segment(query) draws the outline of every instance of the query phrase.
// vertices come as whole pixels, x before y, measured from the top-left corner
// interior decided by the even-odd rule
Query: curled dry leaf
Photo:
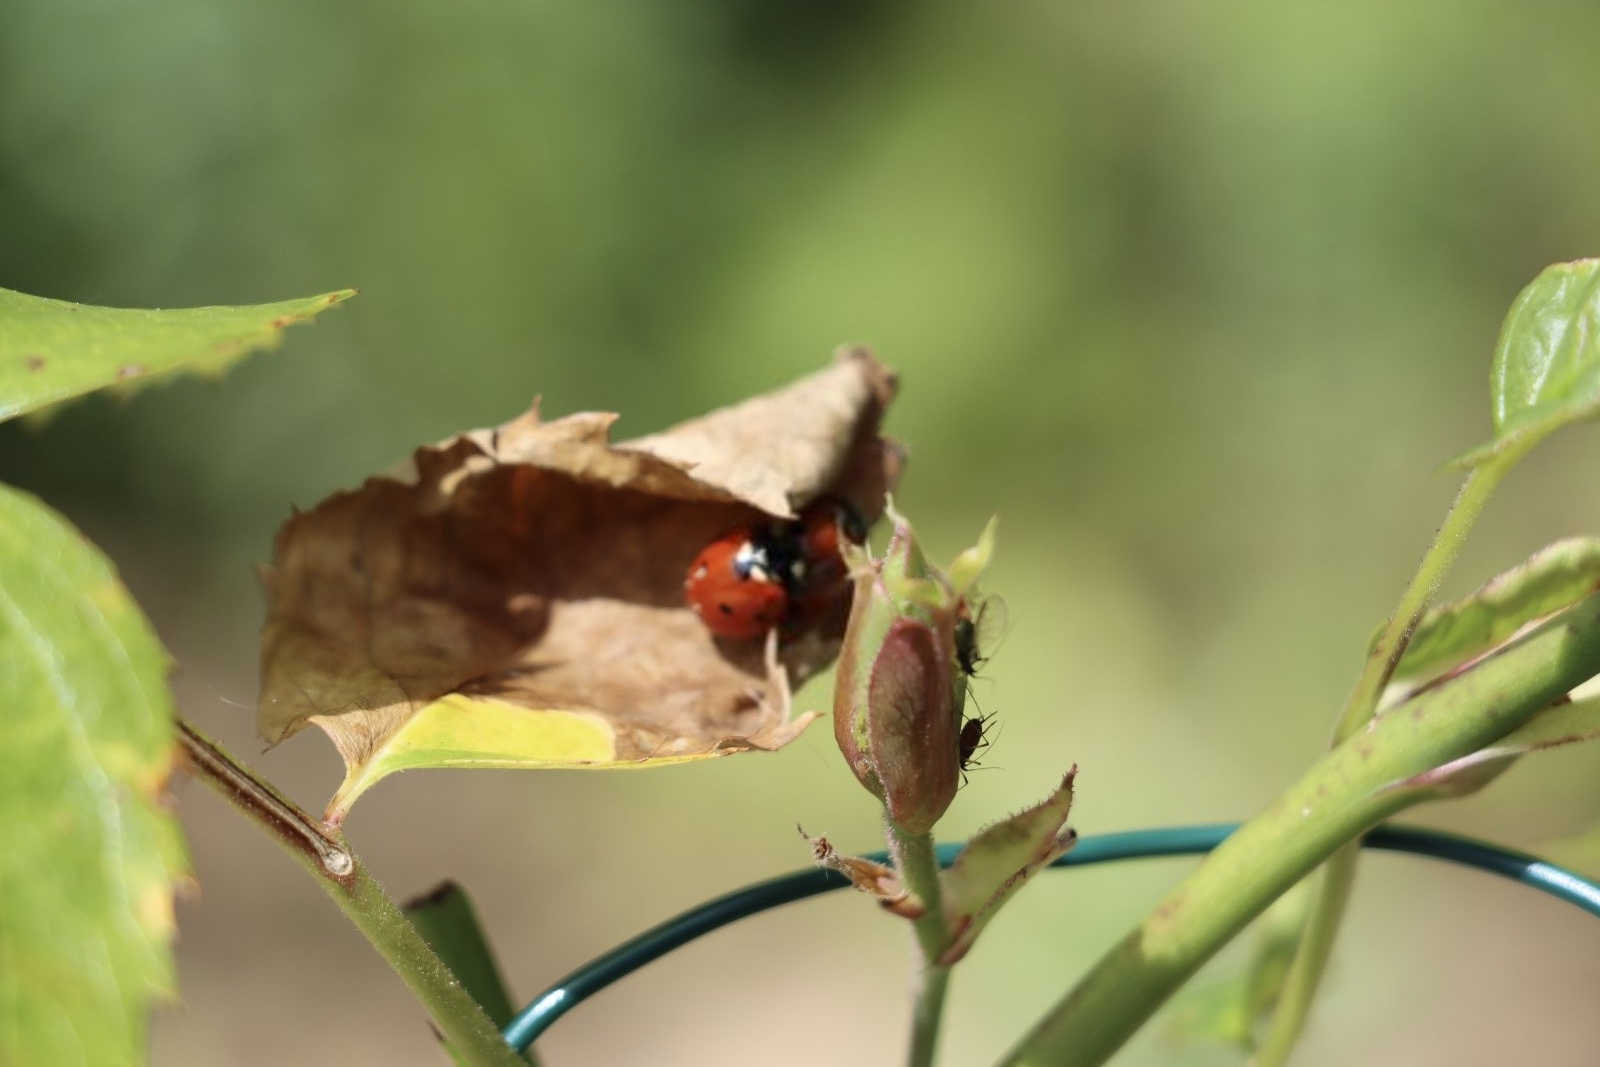
[[[893,868],[864,858],[840,854],[826,837],[811,838],[802,828],[797,827],[801,836],[811,846],[813,861],[820,867],[837,872],[846,878],[854,888],[875,897],[885,910],[909,919],[917,919],[924,914],[925,908],[921,900],[907,890]]]
[[[685,570],[703,547],[732,527],[790,517],[818,496],[843,498],[872,522],[903,464],[900,451],[877,433],[896,381],[865,349],[842,349],[828,368],[785,387],[634,442],[612,444],[607,435],[616,415],[584,412],[545,423],[535,409],[501,426],[418,449],[409,465],[293,516],[277,534],[273,564],[262,571],[270,608],[263,635],[259,729],[271,744],[314,722],[330,736],[347,765],[346,779],[327,809],[329,822],[340,822],[357,796],[386,774],[419,766],[633,766],[781,747],[814,716],[790,719],[789,690],[834,660],[847,609],[771,635],[767,642],[716,639],[684,603]]]

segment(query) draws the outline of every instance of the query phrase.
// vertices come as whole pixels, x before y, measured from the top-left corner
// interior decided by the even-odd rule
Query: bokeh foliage
[[[1454,487],[1438,465],[1488,437],[1488,359],[1507,303],[1539,267],[1600,249],[1600,140],[1589,136],[1597,9],[1444,4],[1018,5],[1001,14],[964,5],[571,5],[275,4],[270,11],[170,0],[121,11],[73,1],[13,0],[0,20],[0,287],[125,307],[234,303],[357,284],[364,297],[271,359],[249,363],[222,387],[190,382],[70,409],[42,430],[0,430],[0,478],[48,493],[109,547],[138,546],[130,575],[181,662],[216,655],[247,673],[261,614],[251,570],[283,515],[402,456],[417,442],[502,420],[543,392],[547,411],[619,409],[626,437],[812,370],[840,340],[868,341],[905,379],[890,428],[914,448],[902,496],[937,555],[998,509],[1008,541],[988,585],[1008,598],[1013,629],[977,695],[1000,714],[997,744],[950,818],[1031,802],[1066,760],[1083,767],[1076,823],[1081,831],[1249,814],[1321,747],[1374,625],[1400,589]],[[618,784],[637,863],[657,862],[691,902],[724,883],[677,860],[676,819],[714,819],[750,846],[751,877],[798,862],[784,828],[798,817],[851,847],[875,832],[835,757],[795,755],[755,767]],[[1074,974],[1173,872],[1155,868],[1082,879],[1070,909],[1018,898],[1040,935],[1020,945],[996,922],[955,994],[949,1052],[959,1060],[992,1057],[1043,1005],[1016,993],[1037,972]],[[1519,471],[1486,516],[1447,593],[1462,593],[1557,536],[1600,530],[1600,508],[1574,482],[1596,443],[1582,428]],[[1472,830],[1523,842],[1594,819],[1593,756],[1551,755],[1534,784],[1512,772]],[[1401,1026],[1354,983],[1329,999],[1327,1045],[1307,1044],[1307,1062],[1341,1063],[1351,1026]],[[557,847],[624,824],[515,829]],[[1386,950],[1354,914],[1349,975]],[[490,920],[534,913],[536,897],[479,895]],[[462,785],[461,804],[504,800],[482,789],[600,790],[600,785]],[[506,953],[515,986],[538,989],[549,970]],[[1531,816],[1550,790],[1567,797],[1564,827]],[[367,802],[405,807],[415,787],[394,784]],[[593,952],[635,929],[594,922]],[[213,700],[201,720],[248,719]]]

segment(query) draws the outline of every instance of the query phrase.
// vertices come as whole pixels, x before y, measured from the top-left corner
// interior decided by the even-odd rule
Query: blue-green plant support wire
[[[601,989],[676,948],[729,923],[776,906],[847,886],[849,882],[835,872],[813,867],[759,882],[712,900],[668,920],[587,963],[545,991],[515,1016],[503,1032],[506,1041],[520,1051],[528,1046],[566,1012]],[[1600,917],[1600,886],[1564,869],[1527,855],[1477,840],[1421,828],[1381,826],[1368,833],[1361,843],[1367,848],[1429,856],[1502,875],[1578,906]],[[1086,837],[1051,866],[1070,867],[1126,859],[1199,854],[1211,851],[1239,826],[1237,822],[1123,832]],[[939,863],[948,867],[962,846],[948,843],[937,847]],[[885,863],[887,855],[879,851],[868,858]]]

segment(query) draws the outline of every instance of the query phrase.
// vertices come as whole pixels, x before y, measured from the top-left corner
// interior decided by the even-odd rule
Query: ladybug
[[[806,508],[797,520],[733,529],[702,550],[692,563],[685,581],[685,599],[713,634],[731,638],[756,638],[780,623],[803,628],[837,606],[849,590],[848,573],[839,549],[841,534],[859,544],[866,539],[866,525],[860,514],[844,502],[825,497]]]
[[[841,536],[857,546],[866,540],[867,526],[859,512],[843,500],[825,498],[809,506],[792,526],[787,541],[788,550],[798,555],[799,567],[791,566],[788,572],[792,604],[789,621],[801,627],[807,626],[847,603],[851,589],[849,572],[841,551]]]
[[[857,510],[844,501],[829,498],[815,503],[804,511],[799,520],[798,538],[806,568],[805,581],[810,586],[837,586],[849,577],[841,551],[840,534],[859,547],[866,540],[867,530],[865,521]]]
[[[714,635],[732,638],[752,638],[761,636],[784,619],[789,607],[789,590],[774,569],[770,544],[746,528],[739,528],[724,535],[701,551],[690,566],[684,585],[687,602]]]

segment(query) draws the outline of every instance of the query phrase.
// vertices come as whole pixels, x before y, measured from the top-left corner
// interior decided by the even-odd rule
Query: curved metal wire
[[[765,880],[713,899],[664,922],[583,965],[546,990],[512,1019],[503,1032],[506,1041],[520,1052],[566,1012],[606,986],[700,936],[751,914],[849,885],[840,874],[819,868],[811,868]],[[1600,916],[1600,886],[1564,869],[1519,852],[1469,838],[1421,828],[1382,825],[1368,833],[1361,843],[1367,848],[1427,856],[1483,870],[1512,879]],[[1240,824],[1226,823],[1122,832],[1084,837],[1051,867],[1078,866],[1125,859],[1200,854],[1215,848]],[[960,844],[938,845],[939,864],[949,866],[961,848]],[[886,853],[876,852],[867,858],[886,863]]]

